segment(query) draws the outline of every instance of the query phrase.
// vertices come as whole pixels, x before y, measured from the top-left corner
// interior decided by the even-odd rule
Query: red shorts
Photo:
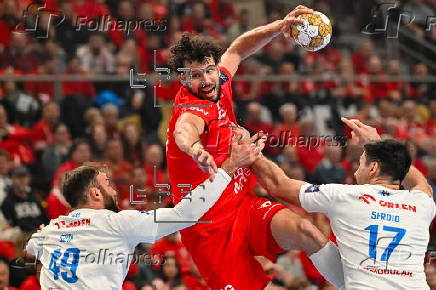
[[[191,254],[199,270],[211,289],[216,290],[225,289],[248,290],[263,289],[268,283],[270,279],[263,270],[260,263],[253,256],[263,256],[275,262],[277,254],[284,252],[277,244],[271,234],[270,224],[273,216],[279,211],[287,207],[278,203],[272,202],[267,199],[247,196],[237,211],[219,225],[207,224],[199,224],[181,231],[183,243]]]

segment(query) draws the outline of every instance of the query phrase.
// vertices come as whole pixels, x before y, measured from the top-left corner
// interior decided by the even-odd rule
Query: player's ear
[[[369,169],[369,173],[370,177],[374,177],[378,175],[380,170],[380,166],[379,162],[372,161],[374,162],[370,162]]]
[[[101,197],[102,194],[98,188],[93,186],[89,188],[88,193],[90,200],[95,201],[97,201],[102,198]]]

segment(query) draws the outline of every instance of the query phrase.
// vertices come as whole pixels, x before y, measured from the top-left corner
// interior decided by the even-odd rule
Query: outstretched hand
[[[308,13],[309,14],[314,13],[314,10],[302,5],[298,5],[297,7],[288,14],[286,16],[282,21],[282,26],[281,31],[286,39],[291,43],[295,44],[295,42],[291,36],[291,25],[302,24],[304,20],[300,19],[296,19],[299,15]]]
[[[200,145],[196,146],[191,147],[191,155],[193,159],[198,165],[202,171],[209,174],[209,181],[213,181],[216,173],[218,169],[216,164],[212,155],[208,152]]]
[[[374,140],[381,140],[380,136],[375,128],[364,124],[360,121],[356,119],[349,119],[342,117],[341,120],[352,130],[351,135],[352,133],[352,140],[357,142],[356,143],[360,145],[364,145],[364,144]]]

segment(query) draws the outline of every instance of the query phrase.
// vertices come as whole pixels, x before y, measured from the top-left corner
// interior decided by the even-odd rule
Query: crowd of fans
[[[69,212],[70,208],[59,189],[63,173],[91,161],[107,163],[119,192],[119,204],[122,209],[151,210],[157,200],[159,207],[172,206],[171,198],[158,192],[165,191],[168,180],[165,164],[165,136],[170,110],[164,107],[155,107],[152,89],[132,89],[128,82],[94,82],[83,80],[61,83],[61,98],[55,98],[55,84],[49,81],[1,81],[0,93],[0,289],[40,289],[36,270],[21,267],[17,258],[22,256],[23,244],[40,225]],[[302,1],[332,17],[335,33],[331,45],[317,53],[307,53],[279,38],[242,63],[236,75],[264,76],[273,74],[285,77],[308,76],[302,81],[251,81],[233,80],[233,93],[238,121],[253,133],[262,130],[271,135],[265,153],[279,164],[289,177],[315,183],[353,183],[361,148],[345,140],[349,133],[341,124],[339,116],[355,117],[376,128],[384,136],[409,140],[413,151],[414,165],[426,175],[434,190],[436,185],[436,85],[425,81],[390,81],[385,78],[408,74],[419,77],[431,76],[432,72],[425,63],[405,63],[398,59],[382,58],[373,41],[366,36],[351,50],[336,47],[334,39],[342,29],[337,18],[341,12],[357,10],[353,1],[345,1],[338,11],[333,11],[335,1]],[[238,9],[230,0],[187,0],[115,1],[79,0],[75,1],[47,0],[45,10],[38,10],[38,1],[18,0],[3,0],[0,4],[0,76],[16,75],[127,76],[131,68],[138,72],[152,73],[155,67],[165,67],[169,57],[169,47],[186,31],[213,37],[225,47],[240,34],[256,26],[281,18],[288,9],[282,1],[265,1],[265,20],[254,24],[249,21],[250,9]],[[177,289],[208,289],[177,234],[173,234],[152,245],[140,245],[137,253],[151,255],[152,262],[132,265],[123,289]],[[259,261],[273,280],[275,289],[331,289],[302,251],[289,251],[281,256],[276,264],[260,257]],[[107,30],[97,32],[90,28],[103,15],[122,22],[150,20],[148,26],[129,31],[114,28],[112,23]],[[177,81],[163,80],[157,91],[158,104],[169,105],[180,86]],[[327,218],[320,214],[309,215],[301,209],[290,206],[293,210],[312,221],[334,241]],[[325,127],[333,134],[331,140],[310,137],[326,135],[317,124],[315,109],[319,105],[329,112]],[[404,3],[412,7],[418,5],[422,11],[435,11],[435,1],[411,1]],[[436,289],[436,266],[427,263],[426,272],[431,289]],[[429,249],[436,250],[436,228],[432,233]],[[252,194],[267,196],[265,190],[258,185]],[[78,29],[78,19],[85,19],[89,26]],[[304,144],[289,141],[289,133],[295,138],[303,138]],[[139,197],[143,190],[147,193],[145,199]],[[412,29],[423,29],[418,22]],[[153,50],[157,51],[155,64],[153,57]],[[36,29],[29,29],[36,23]]]

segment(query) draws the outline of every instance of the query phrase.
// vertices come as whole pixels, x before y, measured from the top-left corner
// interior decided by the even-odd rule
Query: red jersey
[[[183,113],[188,112],[197,116],[203,119],[205,123],[205,132],[200,136],[201,143],[214,159],[219,168],[229,155],[231,142],[232,127],[232,122],[236,124],[236,119],[234,113],[232,104],[231,75],[226,69],[221,67],[220,72],[221,96],[219,100],[215,103],[211,101],[199,99],[188,92],[187,88],[181,87],[175,98],[174,105],[182,105],[187,107],[173,107],[172,114],[169,124],[168,133],[167,150],[166,150],[169,175],[172,196],[175,205],[182,200],[180,199],[187,194],[186,192],[196,187],[208,178],[208,174],[203,172],[192,158],[178,148],[173,135],[176,121]],[[250,185],[254,185],[252,174],[248,168],[238,168],[232,181],[228,186],[217,203],[203,216],[202,220],[207,221],[213,220],[214,225],[230,217],[238,208],[244,193]],[[191,189],[185,185],[192,186]]]

